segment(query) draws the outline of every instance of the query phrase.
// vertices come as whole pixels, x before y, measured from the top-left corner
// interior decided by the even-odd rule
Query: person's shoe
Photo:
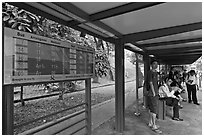
[[[187,102],[187,99],[184,99],[181,101],[186,102]]]
[[[193,101],[188,101],[188,103],[191,103]]]
[[[195,103],[193,104],[200,105],[199,103]]]
[[[181,105],[179,105],[179,108],[182,109],[184,107]]]
[[[172,120],[181,121],[183,121],[183,119],[174,117],[173,116]]]

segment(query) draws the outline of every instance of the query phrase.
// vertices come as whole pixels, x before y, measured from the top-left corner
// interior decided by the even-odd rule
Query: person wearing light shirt
[[[194,74],[196,74],[194,70],[190,70],[188,77],[187,75],[186,83],[188,95],[188,102],[191,103],[192,102],[193,99],[193,103],[197,105],[200,105],[197,100],[197,94],[196,96],[197,92],[197,88],[195,87],[198,87],[197,82],[196,75]],[[191,99],[191,94],[192,96],[192,100]]]
[[[179,89],[173,90],[170,86],[170,84],[174,81],[170,78],[166,77],[164,81],[166,82],[161,86],[159,88],[159,92],[160,96],[162,94],[167,97],[166,100],[166,105],[171,106],[173,106],[173,115],[172,119],[178,121],[183,121],[183,119],[179,118],[179,107],[178,103],[179,101],[179,97],[175,96],[174,93]]]

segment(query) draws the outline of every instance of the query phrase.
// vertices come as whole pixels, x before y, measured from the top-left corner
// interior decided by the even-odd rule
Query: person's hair
[[[154,59],[153,60],[152,59],[150,63],[151,65],[155,62],[159,62],[158,61]]]
[[[195,70],[190,70],[189,73],[191,74],[195,74]]]
[[[168,76],[167,75],[164,79],[165,84],[168,80],[172,80],[172,81],[174,80],[170,77]]]
[[[174,74],[175,75],[179,74],[179,72],[177,71],[175,71]]]

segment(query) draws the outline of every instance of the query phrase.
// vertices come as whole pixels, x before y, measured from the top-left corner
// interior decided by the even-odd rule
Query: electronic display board
[[[94,56],[95,52],[93,48],[66,41],[61,41],[37,35],[8,28],[4,28],[4,84],[32,83],[33,82],[55,81],[64,80],[71,80],[78,79],[89,78],[94,76],[94,64],[95,66]]]

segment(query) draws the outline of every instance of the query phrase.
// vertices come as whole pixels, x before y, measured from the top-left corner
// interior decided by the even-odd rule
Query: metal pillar
[[[13,88],[14,89],[12,85],[5,85],[3,86],[2,95],[2,134],[5,135],[13,135],[14,133],[13,128],[14,130],[14,116],[13,118],[14,110],[14,92]]]
[[[115,120],[116,124],[115,126],[117,131],[122,133],[124,131],[125,125],[125,119],[124,115],[125,107],[125,96],[124,79],[124,45],[122,41],[120,39],[115,47]]]
[[[85,113],[86,120],[87,129],[86,127],[87,130],[87,134],[90,135],[91,135],[91,131],[92,131],[91,127],[92,123],[91,116],[91,78],[89,78],[85,80],[85,97],[86,95],[85,99],[86,103],[86,108],[85,108],[86,110],[86,115]]]
[[[168,71],[168,67],[166,63],[165,65],[165,74],[166,76],[168,72],[166,71]]]
[[[24,90],[23,86],[21,86],[21,90],[20,95],[21,105],[24,106],[25,106],[25,103],[23,97],[23,90]]]
[[[138,102],[139,99],[138,94],[139,80],[139,71],[138,58],[138,54],[137,53],[135,54],[136,58],[136,102],[135,111],[135,115],[138,116],[140,115],[139,110],[139,100]]]
[[[148,72],[150,69],[150,59],[148,55],[144,55],[144,78],[145,84],[147,81],[147,79],[148,75],[147,77]],[[147,91],[146,87],[143,87],[143,99],[144,107],[146,108],[147,107],[146,96]],[[146,84],[145,86],[147,86]]]

